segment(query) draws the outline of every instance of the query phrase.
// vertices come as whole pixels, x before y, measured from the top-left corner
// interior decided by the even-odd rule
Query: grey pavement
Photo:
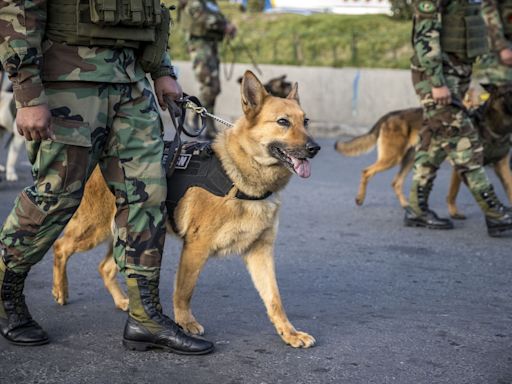
[[[344,158],[333,150],[334,139],[322,139],[322,152],[313,161],[311,179],[294,178],[284,194],[279,233],[275,250],[279,286],[289,318],[296,327],[315,335],[318,345],[308,350],[293,349],[282,342],[267,318],[262,304],[239,257],[210,260],[200,278],[192,304],[196,316],[206,329],[205,337],[216,343],[216,353],[200,357],[187,357],[159,352],[133,352],[122,349],[121,338],[126,314],[116,309],[96,270],[106,246],[73,257],[69,264],[70,297],[68,306],[60,307],[51,296],[52,252],[32,270],[27,281],[26,296],[33,315],[51,336],[51,345],[34,348],[14,347],[0,339],[0,383],[112,383],[192,383],[233,384],[400,383],[501,384],[512,383],[512,238],[492,239],[487,236],[483,218],[467,190],[460,191],[459,205],[469,218],[451,231],[433,231],[402,227],[403,212],[390,187],[394,170],[377,175],[369,184],[367,201],[363,207],[355,206],[354,199],[361,170],[375,160],[375,152],[356,158]],[[173,276],[177,263],[180,243],[169,236],[166,244],[161,286],[165,312],[170,313]],[[23,180],[13,184],[0,182],[0,221],[5,218],[18,191],[31,180],[27,164],[20,167]],[[430,205],[440,213],[446,213],[445,199],[450,168],[444,164],[436,182]],[[498,194],[504,198],[503,188],[497,185]],[[2,145],[0,160],[5,158]]]

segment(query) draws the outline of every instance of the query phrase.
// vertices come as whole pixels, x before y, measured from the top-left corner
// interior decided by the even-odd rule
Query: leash
[[[164,150],[164,157],[162,161],[165,167],[168,178],[174,173],[177,161],[180,155],[182,146],[181,135],[183,133],[190,137],[199,137],[206,127],[205,117],[210,118],[231,128],[234,124],[208,112],[196,96],[191,96],[184,94],[182,98],[176,101],[168,96],[164,96],[164,101],[167,105],[170,117],[175,130],[174,138],[166,146]],[[201,117],[201,128],[195,132],[190,132],[184,125],[187,109],[191,110],[196,114]]]

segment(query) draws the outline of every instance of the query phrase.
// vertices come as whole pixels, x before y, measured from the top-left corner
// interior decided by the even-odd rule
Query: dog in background
[[[403,185],[405,178],[414,165],[415,148],[423,121],[421,107],[390,112],[380,118],[368,133],[354,138],[346,142],[337,141],[334,147],[337,151],[347,156],[358,156],[368,152],[377,145],[377,161],[362,171],[358,192],[355,200],[357,205],[362,205],[364,201],[368,182],[374,175],[400,164],[399,170],[393,179],[392,186],[403,208],[409,204],[403,193]],[[482,85],[489,95],[486,101],[478,107],[470,111],[470,116],[478,132],[484,148],[484,164],[493,166],[496,173],[503,185],[510,202],[512,202],[512,175],[509,165],[512,129],[512,86],[508,85],[499,86],[489,85]],[[458,174],[453,169],[447,201],[449,214],[452,218],[461,219],[466,217],[456,208],[456,199],[460,186],[461,181]]]
[[[192,334],[203,334],[204,328],[191,313],[190,302],[199,274],[210,256],[223,256],[235,253],[241,254],[255,286],[266,308],[268,316],[284,342],[294,347],[308,348],[315,344],[315,339],[305,332],[297,331],[288,319],[282,304],[274,270],[274,249],[280,204],[280,194],[294,174],[307,179],[312,171],[308,159],[313,158],[320,148],[309,135],[306,129],[308,121],[300,105],[296,83],[285,99],[271,96],[253,73],[247,70],[242,80],[241,92],[243,115],[232,128],[221,131],[211,145],[211,150],[230,181],[228,194],[221,196],[199,186],[187,187],[173,208],[169,209],[168,232],[174,233],[184,241],[176,277],[173,297],[175,321]],[[68,283],[65,264],[74,253],[89,250],[106,240],[110,245],[109,251],[99,266],[99,271],[118,308],[126,309],[128,303],[116,280],[117,267],[112,257],[112,235],[111,228],[115,212],[115,200],[97,167],[86,185],[82,203],[66,227],[62,237],[54,244],[54,274],[53,295],[59,304],[65,304],[68,296]],[[176,169],[168,182],[175,192],[180,184],[180,169]],[[201,152],[198,158],[209,152]]]
[[[20,154],[24,145],[24,138],[18,132],[15,122],[15,109],[12,89],[10,88],[10,84],[6,78],[3,79],[0,91],[0,138],[7,134],[11,136],[7,141],[8,153],[5,167],[0,164],[0,172],[6,172],[6,181],[18,181],[18,176],[16,170],[16,165]],[[0,76],[5,76],[3,71]]]
[[[264,83],[264,87],[267,92],[272,95],[278,97],[286,98],[289,93],[291,92],[292,88],[292,83],[286,80],[287,75],[283,75],[278,77],[273,78]],[[237,79],[240,85],[242,82],[243,76]]]

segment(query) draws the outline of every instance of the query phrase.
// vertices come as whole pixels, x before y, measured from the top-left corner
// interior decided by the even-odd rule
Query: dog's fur
[[[291,346],[307,348],[315,344],[315,339],[307,333],[297,331],[289,321],[283,308],[275,276],[273,250],[276,235],[280,203],[279,192],[286,186],[293,172],[307,178],[310,172],[307,158],[313,157],[319,149],[307,132],[304,111],[300,108],[296,84],[286,99],[270,96],[253,73],[248,71],[244,76],[241,88],[242,104],[244,115],[238,120],[233,128],[220,133],[211,146],[235,186],[226,197],[218,197],[199,187],[189,188],[174,212],[174,217],[183,246],[176,277],[173,301],[175,319],[184,329],[193,334],[203,334],[204,328],[194,317],[190,308],[190,300],[199,275],[208,258],[213,255],[221,256],[236,253],[241,254],[255,286],[264,302],[269,318],[284,341]],[[67,226],[63,235],[54,245],[54,278],[53,295],[60,304],[65,304],[68,296],[68,284],[66,274],[66,263],[73,253],[89,250],[105,240],[110,243],[109,251],[99,266],[99,271],[118,308],[126,310],[128,300],[119,287],[115,278],[117,269],[112,257],[112,235],[110,230],[115,210],[114,199],[97,168],[86,185],[84,198],[78,210]],[[268,191],[274,192],[269,198],[262,200],[245,200],[234,198],[237,189],[251,196],[262,196]]]
[[[8,83],[5,78],[0,93],[0,137],[1,137],[7,134],[12,135],[8,143],[8,153],[5,167],[0,164],[0,171],[6,173],[6,181],[18,181],[18,176],[16,170],[16,164],[24,144],[24,138],[18,132],[15,122],[15,117],[12,112],[11,108],[11,104],[13,101],[13,93],[8,89]],[[0,73],[1,77],[4,73]]]
[[[399,172],[395,176],[392,182],[392,186],[402,206],[407,206],[408,202],[403,193],[403,183],[414,164],[415,146],[419,138],[419,132],[423,123],[421,107],[391,112],[380,118],[368,133],[354,138],[347,142],[337,141],[335,145],[336,150],[347,156],[357,156],[370,151],[376,144],[378,157],[376,162],[363,170],[355,204],[362,205],[366,195],[367,184],[374,175],[400,164]],[[512,133],[512,87],[485,85],[485,89],[490,93],[488,100],[470,113],[481,138],[485,153],[494,144],[485,130],[489,130],[493,136],[502,140],[502,144],[510,148],[510,137]],[[484,159],[484,164],[493,166],[507,193],[508,198],[512,203],[512,176],[509,166],[509,154],[498,159]],[[460,186],[461,181],[458,173],[453,170],[447,199],[449,215],[453,218],[463,219],[464,215],[456,208],[456,199]]]

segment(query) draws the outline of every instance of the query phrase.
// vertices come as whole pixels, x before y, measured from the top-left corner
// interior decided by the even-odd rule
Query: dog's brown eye
[[[282,126],[287,127],[291,126],[290,125],[290,124],[289,120],[282,118],[278,120],[277,119],[277,123]]]

